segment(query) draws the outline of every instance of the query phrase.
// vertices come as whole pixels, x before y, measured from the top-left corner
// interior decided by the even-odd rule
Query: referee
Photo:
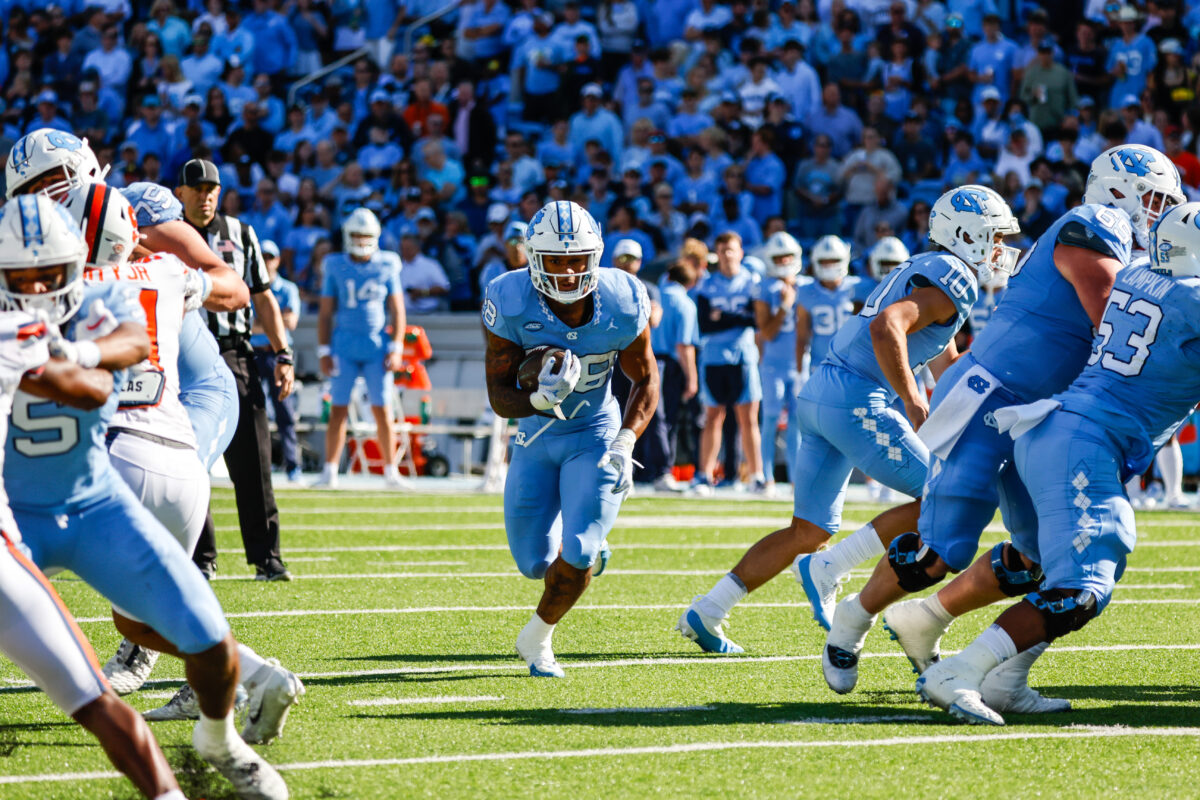
[[[183,205],[185,218],[207,241],[212,250],[242,276],[249,289],[253,311],[248,308],[227,312],[205,311],[208,325],[237,383],[240,411],[237,427],[223,458],[234,486],[243,543],[248,563],[256,566],[256,579],[265,581],[292,580],[281,559],[278,511],[271,481],[271,451],[265,396],[250,341],[252,316],[256,316],[275,354],[275,382],[281,399],[291,394],[293,382],[293,360],[279,306],[270,288],[270,281],[254,229],[232,216],[218,212],[221,187],[219,171],[213,162],[194,158],[183,165],[175,193]],[[216,561],[214,527],[207,524],[196,551],[197,562]]]

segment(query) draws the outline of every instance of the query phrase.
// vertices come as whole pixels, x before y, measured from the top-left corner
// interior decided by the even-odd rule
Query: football
[[[530,391],[537,389],[538,385],[538,377],[547,358],[556,359],[556,365],[560,362],[566,351],[548,344],[531,349],[519,366],[517,383],[520,389]]]

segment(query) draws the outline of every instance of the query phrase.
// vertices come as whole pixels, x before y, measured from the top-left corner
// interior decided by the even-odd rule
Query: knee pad
[[[1048,640],[1052,641],[1068,633],[1079,630],[1099,613],[1095,596],[1087,590],[1065,589],[1050,589],[1031,594],[1026,598],[1041,614],[1045,622]]]
[[[1001,542],[994,546],[990,554],[991,567],[999,582],[1001,591],[1007,596],[1014,597],[1036,592],[1041,586],[1044,576],[1040,565],[1036,564],[1026,570],[1020,554],[1012,546],[1011,542]]]
[[[937,584],[941,578],[928,575],[927,568],[936,562],[939,556],[923,544],[918,534],[914,532],[907,532],[894,539],[888,548],[888,562],[897,576],[900,587],[910,593],[917,592]]]

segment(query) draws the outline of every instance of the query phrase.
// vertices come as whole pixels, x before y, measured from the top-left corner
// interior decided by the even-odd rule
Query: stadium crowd
[[[87,136],[113,185],[152,180],[173,187],[182,164],[199,157],[220,168],[222,211],[240,217],[280,251],[279,275],[296,283],[308,312],[315,312],[322,290],[324,260],[342,247],[341,226],[356,208],[368,207],[381,222],[380,246],[403,257],[406,307],[415,313],[477,309],[487,280],[526,263],[517,236],[545,201],[571,199],[590,211],[604,229],[604,266],[612,266],[621,240],[636,242],[648,275],[655,277],[692,242],[718,251],[718,237],[733,231],[749,256],[778,231],[790,232],[807,251],[823,235],[838,235],[850,246],[851,270],[869,279],[867,256],[878,240],[895,236],[912,254],[926,250],[930,203],[947,188],[973,182],[993,186],[1017,213],[1025,245],[1081,199],[1090,160],[1114,143],[1141,143],[1161,149],[1176,163],[1189,194],[1200,188],[1199,1],[1129,3],[1071,0],[1047,4],[1010,0],[623,0],[588,3],[556,0],[471,0],[424,24],[422,18],[447,6],[443,0],[317,0],[8,2],[5,45],[0,54],[2,154],[24,133],[46,126]],[[356,53],[344,66],[306,81],[329,63]],[[677,391],[690,397],[694,375],[679,377]]]

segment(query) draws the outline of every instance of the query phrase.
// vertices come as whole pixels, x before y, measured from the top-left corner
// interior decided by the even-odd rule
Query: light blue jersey
[[[847,321],[855,316],[855,300],[865,304],[865,297],[862,293],[862,288],[870,282],[858,276],[845,276],[836,288],[830,289],[816,280],[803,285],[797,285],[797,304],[804,307],[809,316],[811,329],[809,348],[809,363],[814,367],[824,361],[834,337]]]
[[[759,358],[754,333],[754,318],[752,302],[759,291],[760,277],[750,269],[743,267],[733,277],[727,277],[717,269],[705,276],[695,289],[699,318],[699,324],[702,332],[698,366],[745,364],[756,364]],[[723,321],[715,326],[708,320],[712,311],[719,311]]]
[[[1066,391],[1052,398],[1062,405],[1016,441],[1014,452],[1017,469],[1031,495],[1039,518],[1036,553],[1026,553],[1042,564],[1046,577],[1044,589],[1082,589],[1093,593],[1101,610],[1106,606],[1137,540],[1133,513],[1124,491],[1124,481],[1146,469],[1156,451],[1183,422],[1200,399],[1200,278],[1168,278],[1141,266],[1119,272],[1102,320],[1089,364]]]
[[[921,432],[926,439],[941,439],[930,445],[937,459],[926,484],[918,527],[923,542],[955,571],[966,568],[975,558],[980,536],[999,508],[1016,550],[1029,556],[1037,549],[1038,521],[1034,503],[1016,471],[1012,438],[999,432],[994,414],[1001,408],[1043,399],[1066,388],[1084,368],[1092,351],[1092,326],[1073,285],[1062,276],[1052,258],[1057,244],[1085,247],[1115,257],[1124,265],[1129,264],[1132,232],[1125,212],[1096,205],[1084,205],[1067,212],[1039,238],[1010,278],[1007,291],[967,354],[941,376],[931,401],[931,414]]]
[[[972,308],[969,317],[969,322],[972,336],[977,338],[993,316],[998,305],[1006,293],[1006,288],[1001,287],[993,290],[985,290],[981,291],[979,299]]]
[[[785,316],[778,334],[772,339],[763,341],[761,361],[759,367],[762,387],[761,422],[761,453],[767,476],[773,477],[776,458],[778,425],[782,419],[786,425],[786,450],[784,459],[789,475],[794,473],[794,460],[799,444],[798,427],[793,418],[796,410],[796,399],[809,368],[808,357],[798,366],[796,358],[796,314],[794,306]],[[766,302],[770,315],[779,312],[784,284],[783,280],[775,279],[761,283],[758,300]],[[798,292],[813,282],[811,278],[799,275],[795,287]]]
[[[967,318],[978,296],[978,283],[974,274],[963,261],[947,253],[923,253],[915,256],[891,272],[870,295],[860,313],[844,324],[834,338],[825,361],[884,388],[889,403],[896,399],[896,395],[885,377],[876,357],[869,329],[872,319],[884,308],[904,298],[916,288],[931,286],[941,289],[954,304],[956,316],[947,323],[936,322],[907,336],[909,366],[916,372],[944,350]]]
[[[12,424],[5,448],[4,480],[14,509],[67,509],[108,493],[113,482],[122,480],[110,463],[105,443],[105,433],[118,404],[118,394],[115,390],[104,405],[94,410],[76,409],[18,391],[13,403]],[[95,303],[102,302],[119,323],[129,321],[144,326],[147,318],[139,302],[137,286],[113,282],[89,283],[85,287],[81,308],[63,327],[63,333],[70,340],[82,339],[83,325]],[[114,374],[114,386],[123,386],[125,370]]]
[[[763,342],[761,354],[761,364],[775,370],[796,370],[795,344],[796,340],[796,316],[794,312],[786,314],[776,337]],[[773,315],[779,311],[781,304],[781,298],[784,282],[778,279],[769,279],[759,284],[759,290],[755,299],[766,302],[769,312]],[[799,277],[794,288],[798,296],[800,291],[812,282],[811,278]]]
[[[629,347],[649,324],[650,304],[644,285],[635,277],[616,269],[600,269],[592,300],[594,307],[592,318],[577,328],[568,328],[549,308],[541,294],[534,289],[527,269],[507,272],[488,284],[482,309],[483,325],[494,335],[530,350],[543,344],[569,349],[581,359],[582,373],[575,389],[561,404],[566,421],[537,415],[520,419],[504,493],[505,526],[511,554],[523,576],[540,579],[558,556],[578,570],[592,567],[613,525],[625,494],[613,491],[620,477],[612,465],[598,466],[620,427],[618,403],[611,393],[611,371],[619,353]]]
[[[197,309],[185,314],[180,334],[178,365],[180,384],[180,400],[187,412],[197,440],[197,454],[210,469],[228,446],[236,430],[239,414],[239,402],[236,380],[221,354],[216,341]]]
[[[332,342],[333,353],[337,357],[353,360],[382,358],[389,340],[385,333],[388,317],[386,300],[389,295],[402,293],[400,274],[402,265],[399,256],[393,252],[378,250],[365,262],[354,261],[345,253],[332,253],[325,259],[322,296],[335,298],[337,307]]]
[[[976,361],[1025,402],[1047,397],[1065,389],[1084,367],[1091,353],[1092,325],[1074,287],[1059,271],[1052,256],[1065,227],[1082,225],[1082,233],[1095,242],[1094,247],[1107,251],[1124,265],[1130,262],[1131,230],[1128,218],[1122,211],[1097,205],[1083,205],[1069,211],[1049,228],[1037,241],[1010,278],[1003,304],[996,307],[985,328],[972,344],[971,352]]]
[[[659,325],[651,330],[652,348],[656,356],[677,359],[677,347],[681,345],[698,347],[700,341],[696,305],[684,287],[675,281],[667,280],[660,283],[660,292],[663,314]]]
[[[577,432],[599,424],[615,423],[619,411],[610,389],[611,370],[620,352],[626,349],[648,324],[650,308],[644,285],[635,277],[616,269],[601,269],[593,296],[594,312],[591,319],[578,328],[570,328],[551,312],[542,295],[533,287],[528,269],[507,272],[488,285],[482,311],[483,324],[494,335],[517,344],[527,351],[544,344],[568,349],[581,359],[582,373],[575,390],[560,406],[567,420],[554,420],[546,435]],[[553,419],[535,415],[520,420],[519,430],[528,437]]]
[[[157,225],[176,220],[183,219],[183,206],[169,189],[151,182],[135,182],[120,190],[133,207],[139,228]]]

